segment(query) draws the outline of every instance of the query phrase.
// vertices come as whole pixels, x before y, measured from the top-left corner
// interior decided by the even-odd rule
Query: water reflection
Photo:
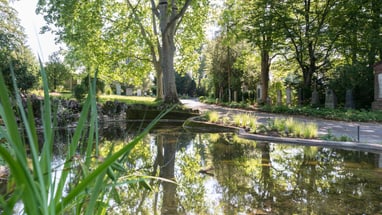
[[[179,126],[169,127],[157,128],[135,148],[128,162],[132,172],[128,174],[136,173],[157,176],[176,181],[172,183],[160,180],[149,181],[154,190],[148,190],[140,186],[126,186],[119,189],[122,204],[116,204],[110,207],[110,214],[256,214],[382,214],[382,183],[381,154],[325,148],[269,143],[265,143],[243,140],[232,134],[196,134],[184,132]],[[107,151],[111,141],[116,148],[120,144],[126,144],[134,134],[133,129],[114,129],[110,126],[112,134],[106,127],[101,134],[104,143],[100,149]]]

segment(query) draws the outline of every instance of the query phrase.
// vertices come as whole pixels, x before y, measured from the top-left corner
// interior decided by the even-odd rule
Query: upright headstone
[[[137,96],[142,96],[142,91],[143,90],[139,89],[137,91]]]
[[[133,94],[133,88],[126,88],[126,96],[132,96]]]
[[[337,100],[334,92],[332,89],[328,89],[326,90],[325,99],[325,107],[328,108],[335,108],[337,104]]]
[[[270,106],[272,106],[272,99],[268,96],[266,100],[266,104]]]
[[[312,93],[311,101],[311,105],[314,106],[320,105],[319,104],[319,98],[318,93],[316,89],[314,89]]]
[[[304,89],[300,88],[298,90],[298,105],[301,106],[303,105],[303,90]]]
[[[382,110],[382,60],[374,65],[374,101],[372,104],[372,109],[377,110]]]
[[[281,90],[277,90],[277,101],[276,101],[278,106],[282,105],[282,94]]]
[[[118,83],[116,83],[116,93],[117,95],[121,95],[121,85]]]
[[[257,99],[255,99],[259,102],[261,102],[262,94],[261,86],[259,83],[257,86]]]
[[[355,107],[353,95],[353,91],[351,89],[347,89],[346,91],[345,102],[345,108],[350,109],[354,109]]]
[[[292,88],[288,87],[286,89],[286,103],[288,106],[291,105],[291,89]]]
[[[237,96],[237,91],[234,91],[234,102],[237,102],[238,101]]]

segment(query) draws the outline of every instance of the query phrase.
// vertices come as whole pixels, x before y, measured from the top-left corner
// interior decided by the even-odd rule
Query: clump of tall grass
[[[214,123],[218,122],[220,117],[218,112],[216,111],[207,111],[205,114],[205,116],[208,122]]]
[[[305,128],[304,134],[303,137],[306,138],[316,138],[318,135],[318,128],[317,124],[313,123],[306,123]]]
[[[287,118],[285,121],[285,128],[287,133],[289,133],[294,134],[296,131],[296,123],[293,118]]]
[[[255,132],[257,128],[258,125],[256,117],[252,116],[249,114],[239,113],[241,114],[237,114],[233,115],[233,125],[235,126],[247,128],[252,132]]]
[[[234,125],[240,127],[244,127],[249,123],[250,117],[248,114],[244,114],[240,113],[241,114],[237,114],[233,115],[233,121]]]
[[[6,139],[7,144],[0,144],[0,155],[10,170],[10,176],[9,181],[12,185],[7,194],[0,197],[0,206],[2,214],[13,214],[16,203],[21,202],[23,206],[22,213],[32,215],[39,214],[43,215],[64,214],[106,214],[109,200],[113,199],[118,200],[116,189],[117,184],[129,183],[129,181],[120,181],[119,176],[124,173],[126,167],[122,165],[123,159],[127,157],[135,145],[144,137],[160,118],[169,112],[171,108],[161,114],[127,145],[107,157],[101,162],[94,163],[93,158],[98,156],[98,134],[97,111],[95,88],[96,83],[95,79],[89,88],[89,92],[82,109],[76,128],[68,146],[65,160],[61,171],[56,173],[52,166],[54,137],[55,133],[53,129],[55,114],[52,112],[46,74],[40,61],[40,68],[44,89],[44,99],[42,113],[44,141],[40,149],[37,134],[38,128],[36,127],[31,104],[27,100],[27,112],[24,108],[22,99],[17,89],[14,73],[11,64],[11,70],[15,92],[15,98],[18,116],[23,123],[19,124],[17,119],[1,73],[0,74],[0,118],[4,121],[4,126],[0,126],[0,135]],[[25,132],[26,138],[21,135],[21,130]]]
[[[250,132],[256,132],[258,127],[258,123],[256,118],[255,117],[251,117],[253,118],[250,118],[248,125]]]
[[[271,124],[271,129],[274,130],[281,132],[285,132],[286,130],[286,126],[285,119],[279,118],[275,118]]]
[[[273,130],[278,132],[283,135],[285,134],[285,135],[297,137],[308,138],[316,138],[318,135],[318,126],[314,123],[306,123],[294,120],[293,118],[281,119],[283,118],[275,118],[272,122],[270,126],[270,130]]]

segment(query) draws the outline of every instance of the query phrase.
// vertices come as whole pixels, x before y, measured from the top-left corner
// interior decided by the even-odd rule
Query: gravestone
[[[234,102],[237,102],[237,91],[234,91]]]
[[[345,102],[345,108],[350,109],[354,109],[355,107],[353,95],[353,93],[351,89],[347,89],[346,91]]]
[[[288,87],[286,89],[286,103],[288,106],[291,105],[291,89],[292,88]]]
[[[382,110],[382,60],[374,65],[374,101],[372,104],[372,109],[377,110]]]
[[[311,101],[311,105],[314,106],[318,106],[319,104],[319,98],[318,93],[316,89],[314,89],[312,93]]]
[[[257,86],[257,101],[260,102],[261,102],[262,94],[261,86],[259,83]]]
[[[335,108],[337,104],[337,100],[334,92],[332,89],[327,89],[325,95],[325,107],[328,108]]]
[[[137,91],[137,96],[142,96],[142,91],[143,90],[139,89]]]
[[[126,96],[132,96],[133,94],[133,88],[126,88]]]
[[[117,95],[121,95],[121,85],[118,83],[116,83],[116,93]]]
[[[271,106],[272,104],[272,99],[268,96],[266,100],[266,104]]]
[[[282,105],[282,94],[281,90],[277,90],[277,101],[276,101],[278,106]]]
[[[301,106],[303,105],[303,90],[304,89],[300,88],[298,90],[298,105]]]

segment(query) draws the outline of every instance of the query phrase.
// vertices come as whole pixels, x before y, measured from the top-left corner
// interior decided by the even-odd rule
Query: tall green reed
[[[0,73],[0,116],[5,124],[0,129],[0,135],[6,139],[8,147],[4,144],[0,144],[0,155],[6,163],[10,171],[10,178],[9,183],[13,182],[13,187],[9,191],[9,195],[0,196],[0,206],[4,214],[13,214],[16,203],[23,202],[23,214],[40,214],[44,215],[53,214],[106,214],[109,199],[118,197],[115,191],[115,185],[123,183],[132,183],[127,179],[123,181],[118,181],[118,177],[123,174],[125,169],[120,163],[159,120],[174,108],[170,108],[163,112],[147,126],[145,130],[135,137],[131,142],[115,153],[110,155],[101,162],[94,164],[94,157],[98,157],[98,136],[97,109],[95,95],[96,78],[93,82],[83,106],[77,125],[68,147],[61,174],[56,173],[52,168],[54,136],[54,122],[53,118],[46,74],[40,60],[40,68],[43,84],[44,94],[42,114],[44,141],[40,150],[37,136],[38,130],[35,124],[31,103],[27,100],[27,111],[25,111],[22,99],[18,90],[12,68],[13,84],[15,91],[16,104],[21,122],[18,122],[7,90],[2,76]],[[26,132],[26,139],[20,135],[22,129]],[[80,151],[80,145],[86,145],[85,149]],[[30,160],[32,161],[32,168],[27,167]],[[27,148],[31,149],[29,154]],[[68,189],[68,180],[70,184]]]

